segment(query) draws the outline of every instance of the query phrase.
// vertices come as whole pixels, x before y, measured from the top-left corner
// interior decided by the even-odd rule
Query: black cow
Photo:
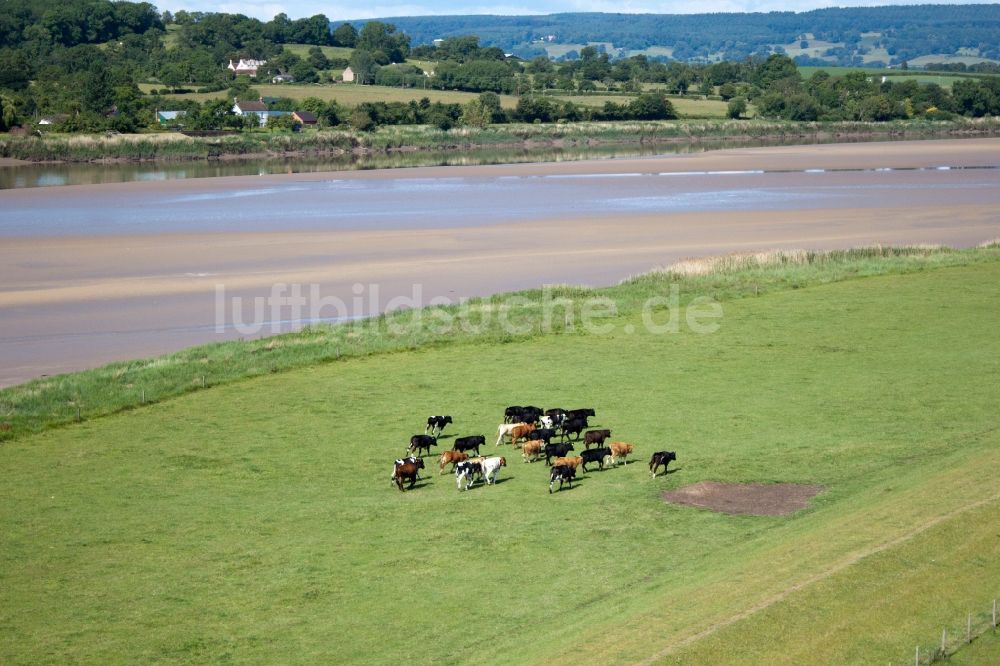
[[[556,435],[555,429],[547,428],[537,428],[529,434],[529,439],[538,440],[543,440],[547,445],[552,438]]]
[[[541,408],[534,406],[524,406],[521,411],[521,418],[522,422],[531,423],[537,423],[539,419],[544,413]]]
[[[546,464],[551,466],[551,457],[564,457],[571,451],[575,450],[571,443],[549,443],[551,444],[546,444],[544,450],[546,458]]]
[[[425,428],[425,434],[429,431],[437,436],[439,436],[447,424],[453,423],[452,416],[430,416],[427,420],[427,424]]]
[[[485,444],[485,435],[474,435],[472,436],[468,436],[456,438],[453,443],[453,450],[462,452],[469,451],[475,451],[476,455],[480,455],[479,447]]]
[[[595,410],[592,408],[583,408],[581,409],[568,410],[566,413],[566,419],[573,419],[591,417],[596,417]]]
[[[589,448],[590,444],[603,445],[606,439],[611,436],[611,429],[602,429],[600,430],[591,430],[584,433],[585,448]]]
[[[426,454],[430,454],[430,447],[437,445],[437,439],[430,435],[422,434],[424,435],[415,435],[411,437],[410,444],[407,450],[418,455],[421,450],[426,450]]]
[[[523,407],[519,406],[508,406],[505,410],[504,423],[513,423],[520,422],[520,415]]]
[[[586,418],[571,419],[564,422],[561,427],[561,436],[563,440],[567,440],[569,438],[569,434],[572,433],[576,435],[575,439],[579,440],[580,436],[584,429],[588,427]]]
[[[587,463],[591,463],[598,462],[600,470],[603,470],[603,462],[605,458],[611,455],[611,448],[601,447],[603,448],[598,448],[585,450],[580,453],[582,460],[581,466],[584,472],[588,471],[586,468]]]
[[[653,478],[655,478],[657,468],[662,464],[664,468],[664,473],[666,473],[668,465],[670,461],[676,461],[676,456],[675,452],[669,451],[659,451],[652,454],[649,465],[650,470]]]
[[[569,484],[569,487],[572,488],[572,482],[575,477],[575,468],[568,466],[558,465],[551,468],[550,473],[549,493],[553,493],[553,485],[558,479],[559,486],[560,491],[564,482]]]

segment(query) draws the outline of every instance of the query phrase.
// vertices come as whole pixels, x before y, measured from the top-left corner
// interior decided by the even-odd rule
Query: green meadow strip
[[[597,302],[592,318],[611,322],[643,312],[655,298],[659,308],[686,308],[698,299],[723,302],[834,282],[880,275],[903,274],[1000,260],[1000,244],[996,241],[963,251],[936,246],[894,247],[877,246],[827,252],[781,251],[741,254],[687,261],[631,277],[614,286],[602,288],[563,285],[473,299],[462,305],[404,310],[342,324],[309,326],[298,332],[266,338],[209,344],[158,357],[112,363],[96,369],[39,379],[0,390],[0,443],[61,425],[105,416],[214,386],[253,377],[344,359],[469,343],[503,344],[546,336],[590,335],[577,313]]]

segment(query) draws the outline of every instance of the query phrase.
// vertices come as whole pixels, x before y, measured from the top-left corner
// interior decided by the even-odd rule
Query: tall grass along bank
[[[314,325],[294,333],[268,338],[203,345],[160,357],[114,363],[93,370],[39,379],[0,390],[0,442],[55,426],[98,417],[245,378],[349,358],[476,342],[499,344],[545,336],[585,336],[643,311],[652,301],[665,308],[754,297],[780,291],[869,276],[917,272],[939,268],[1000,261],[1000,245],[995,240],[974,249],[958,250],[935,246],[901,247],[874,246],[840,251],[779,251],[687,260],[626,279],[616,286],[597,289],[565,285],[470,300],[462,305],[389,312],[377,317],[335,325]],[[582,326],[581,312],[588,314],[596,326]]]
[[[771,139],[806,143],[835,139],[933,138],[963,136],[994,136],[1000,133],[1000,119],[991,118],[944,121],[911,120],[882,123],[864,122],[793,122],[712,120],[491,125],[483,129],[463,127],[446,131],[427,126],[380,127],[375,131],[328,130],[293,133],[256,131],[218,137],[192,137],[176,134],[148,134],[112,136],[66,135],[34,137],[0,136],[0,157],[47,162],[163,161],[302,156],[336,156],[358,152],[426,151],[447,150],[475,151],[485,148],[521,148],[540,144],[564,147],[610,144],[627,145],[726,140],[730,141]]]

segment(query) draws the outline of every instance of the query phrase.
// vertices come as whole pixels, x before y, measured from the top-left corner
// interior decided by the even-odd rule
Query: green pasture
[[[319,47],[326,57],[330,59],[345,59],[349,60],[353,53],[353,49],[344,47],[322,46]],[[315,46],[307,44],[294,44],[291,43],[282,45],[284,49],[303,58],[308,58],[309,50]]]
[[[670,101],[679,116],[686,118],[727,118],[727,103],[719,100],[704,99],[697,96],[685,97],[671,96]],[[609,101],[619,105],[628,103],[635,97],[623,95],[610,95],[597,93],[586,95],[552,95],[553,98],[574,103],[581,106],[602,107]]]
[[[398,347],[236,381],[115,415],[0,441],[0,662],[7,664],[180,662],[219,663],[626,663],[646,660],[682,663],[904,663],[917,644],[930,645],[969,603],[984,608],[1000,591],[996,529],[1000,483],[1000,354],[997,251],[984,250],[902,265],[900,272],[824,284],[823,271],[781,267],[741,273],[738,290],[726,275],[675,281],[683,292],[676,312],[664,301],[646,314],[657,324],[679,321],[678,331],[649,332],[636,303],[651,295],[668,296],[670,280],[644,276],[613,292],[623,314],[603,318],[600,333],[562,326],[546,336],[501,336]],[[525,464],[509,445],[486,448],[508,458],[497,485],[458,492],[452,477],[438,475],[432,458],[416,489],[401,493],[389,484],[391,463],[430,413],[454,415],[446,434],[492,434],[508,404],[596,408],[594,424],[637,446],[637,464],[587,474],[573,490],[548,495],[544,463]],[[820,483],[825,489],[804,512],[782,517],[737,516],[664,504],[659,493],[702,481]],[[716,332],[695,332],[685,323],[692,292],[718,299],[722,312]],[[323,332],[228,349],[254,351],[258,364]],[[678,452],[673,473],[651,480],[643,462],[660,448]],[[830,267],[831,280],[862,274],[867,263]]]
[[[308,97],[316,97],[326,101],[334,100],[344,107],[351,108],[365,102],[403,102],[418,101],[425,97],[435,102],[464,104],[479,97],[478,93],[438,90],[426,88],[404,88],[370,85],[359,85],[351,83],[337,84],[261,84],[253,84],[254,89],[260,91],[261,95],[271,97],[286,97],[294,99],[304,99]],[[228,97],[226,90],[212,93],[190,93],[178,95],[164,95],[165,98],[194,100],[200,103],[210,100]],[[508,108],[515,108],[518,98],[504,94],[501,98],[501,104]]]
[[[810,79],[817,71],[824,71],[833,76],[843,76],[850,73],[860,72],[878,82],[884,75],[891,81],[898,83],[913,79],[919,83],[935,83],[944,88],[950,89],[955,82],[961,79],[964,75],[956,75],[952,73],[937,73],[918,70],[880,69],[841,67],[820,67],[804,66],[797,68],[804,79]]]

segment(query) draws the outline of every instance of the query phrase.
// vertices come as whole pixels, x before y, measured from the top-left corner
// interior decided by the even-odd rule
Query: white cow
[[[491,457],[485,459],[482,464],[483,477],[488,485],[494,484],[500,467],[506,466],[506,461],[504,457]]]

